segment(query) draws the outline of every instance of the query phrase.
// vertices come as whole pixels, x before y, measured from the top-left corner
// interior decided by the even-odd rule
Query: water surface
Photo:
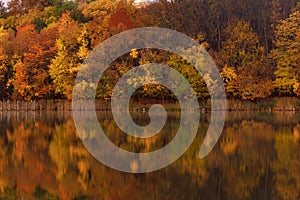
[[[278,113],[228,112],[223,133],[218,143],[205,159],[198,159],[198,153],[209,124],[210,114],[201,114],[200,124],[197,136],[192,145],[182,157],[169,166],[161,170],[144,174],[131,174],[117,171],[105,166],[91,156],[83,146],[76,132],[71,112],[0,112],[0,198],[11,199],[300,199],[300,115],[292,112]],[[169,113],[167,123],[160,133],[149,139],[137,139],[127,135],[118,128],[110,112],[99,112],[98,117],[100,125],[115,144],[126,150],[136,152],[145,152],[157,150],[170,142],[176,133],[179,125],[180,113],[175,112]],[[135,122],[141,125],[149,124],[149,119],[145,113],[132,113]]]

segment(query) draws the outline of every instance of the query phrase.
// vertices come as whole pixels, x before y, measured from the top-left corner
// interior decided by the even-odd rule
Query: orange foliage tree
[[[19,61],[15,66],[16,73],[16,77],[13,84],[20,97],[27,99],[32,99],[36,98],[49,97],[52,92],[51,81],[50,77],[48,73],[48,67],[52,58],[54,57],[55,53],[55,43],[57,32],[56,28],[51,28],[43,30],[39,33],[31,29],[35,27],[32,25],[28,25],[28,30],[30,30],[30,38],[26,36],[27,32],[23,33],[18,37],[18,35],[16,39],[17,41],[25,37],[27,40],[27,45],[21,46],[22,57]]]

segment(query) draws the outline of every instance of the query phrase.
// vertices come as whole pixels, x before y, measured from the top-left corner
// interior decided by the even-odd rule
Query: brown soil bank
[[[271,111],[300,111],[300,98],[292,97],[276,97],[267,99],[252,101],[248,101],[236,99],[227,99],[227,103],[226,108],[227,111]],[[50,110],[72,111],[72,102],[64,100],[47,100],[29,101],[9,100],[4,101],[0,101],[0,111],[27,111]],[[164,100],[156,100],[149,99],[145,100],[132,100],[130,103],[130,110],[143,111],[148,110],[150,106],[154,104],[162,104],[166,110],[180,110],[180,105],[176,101]],[[95,100],[96,110],[110,110],[110,100]],[[202,111],[210,111],[210,100],[199,100],[199,106]],[[76,106],[76,110],[91,110],[91,105],[84,102],[78,102],[78,105]]]

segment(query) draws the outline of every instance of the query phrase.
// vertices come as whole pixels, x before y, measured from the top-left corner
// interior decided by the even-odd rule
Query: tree
[[[23,53],[23,60],[20,60],[16,66],[16,79],[14,83],[15,88],[22,97],[26,99],[43,98],[49,98],[51,95],[51,81],[50,77],[48,73],[48,67],[52,58],[54,58],[55,53],[56,28],[44,29],[41,33],[32,33],[30,40],[26,42],[28,42],[28,50]]]
[[[7,10],[4,4],[4,2],[0,1],[0,18],[1,18],[5,17]]]
[[[11,64],[12,54],[12,44],[10,41],[10,32],[6,30],[3,29],[3,27],[0,27],[0,85],[1,99],[9,97],[12,91],[12,86],[10,83],[11,79],[13,75],[13,69]]]
[[[130,29],[134,28],[136,25],[132,18],[130,11],[130,8],[122,7],[120,7],[110,15],[110,17],[108,21],[108,25],[112,33],[113,34],[114,34]]]
[[[28,12],[29,10],[37,8],[37,9],[42,10],[46,7],[49,6],[60,6],[60,8],[63,1],[61,0],[56,0],[52,1],[46,0],[10,0],[7,5],[9,11],[9,15],[15,15],[20,14],[22,15]],[[68,0],[67,2],[69,2]]]
[[[264,98],[272,94],[272,87],[271,76],[272,72],[269,67],[265,55],[264,48],[260,46],[258,36],[253,31],[249,23],[241,20],[237,20],[230,23],[225,32],[227,39],[223,43],[223,47],[221,52],[224,63],[227,67],[231,68],[237,72],[238,88],[239,96],[243,99],[249,99],[253,100],[259,98]]]
[[[192,65],[181,57],[177,55],[171,55],[169,62],[168,60],[168,65],[172,67],[181,73],[189,82],[196,94],[197,98],[202,99],[200,98],[204,99],[209,97],[209,93],[206,85],[210,85],[208,81],[212,81],[207,75],[209,74],[203,74],[201,75]],[[210,46],[208,44],[205,40],[203,34],[199,33],[195,40],[197,42],[200,44],[201,48],[206,49]],[[201,63],[198,63],[203,59],[196,58],[192,59],[196,59],[197,63],[196,64],[201,67],[205,66]],[[190,53],[186,52],[187,55],[190,55]]]
[[[29,49],[29,45],[28,41],[32,40],[36,35],[37,34],[35,29],[35,25],[29,24],[24,26],[18,27],[15,38],[14,38],[13,42],[13,46],[14,56],[16,61],[14,63],[15,74],[14,78],[12,82],[14,87],[14,91],[13,96],[14,98],[19,97],[26,97],[27,93],[26,95],[25,88],[26,88],[30,87],[26,77],[26,70],[24,66],[23,60],[25,51],[27,53]]]
[[[61,39],[60,39],[56,41],[57,52],[55,57],[51,62],[51,63],[49,67],[49,72],[54,84],[55,89],[55,93],[58,94],[65,96],[69,99],[71,99],[72,88],[75,75],[78,69],[77,68],[77,63],[72,60],[74,59],[67,59],[70,58],[67,50]]]
[[[238,90],[238,77],[237,73],[235,69],[226,65],[222,68],[221,76],[223,80],[225,89],[227,94],[231,97],[237,97],[239,95]]]
[[[16,34],[16,36],[13,42],[14,50],[15,54],[19,56],[20,58],[22,57],[24,52],[28,51],[29,46],[28,42],[36,32],[35,27],[33,24],[29,24],[22,26],[18,27]]]
[[[300,10],[295,10],[287,19],[280,21],[280,23],[277,27],[275,41],[274,40],[275,48],[272,52],[272,56],[276,63],[276,69],[275,73],[276,79],[274,82],[275,92],[280,95],[290,95],[295,94],[300,95],[300,49],[300,34],[299,30],[300,24]]]
[[[80,36],[80,29],[78,23],[73,20],[70,16],[69,12],[63,14],[58,23],[59,38],[56,42],[56,46],[57,50],[55,58],[51,62],[49,69],[49,73],[53,81],[55,89],[55,93],[66,97],[69,99],[71,99],[73,85],[80,63],[87,54],[88,41],[86,39],[86,29],[83,29],[83,32]],[[81,44],[77,43],[80,42]]]
[[[12,0],[8,2],[7,7],[8,5],[9,15],[14,15],[18,14],[22,12],[22,4],[21,0]]]
[[[88,32],[89,38],[91,45],[92,49],[94,47],[104,40],[111,36],[108,23],[111,14],[116,8],[116,2],[113,0],[107,0],[103,1],[93,1],[88,4],[84,4],[79,7],[79,9],[83,14],[85,18],[90,20],[86,27]]]

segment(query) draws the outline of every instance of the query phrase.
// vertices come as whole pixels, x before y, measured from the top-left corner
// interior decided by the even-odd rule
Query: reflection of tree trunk
[[[269,181],[269,173],[270,169],[269,165],[270,167],[269,160],[267,160],[266,169],[266,173],[265,184],[265,188],[263,193],[264,195],[264,199],[268,199],[268,195],[269,193],[268,189]]]
[[[300,137],[300,124],[297,124],[294,128],[293,132],[294,136],[294,141],[295,143],[299,141]]]
[[[218,196],[217,194],[218,199],[223,199],[221,198],[222,196],[222,191],[221,193],[222,184],[221,186],[222,180],[222,173],[220,169],[219,173],[219,177],[218,181],[219,179],[218,184]]]

